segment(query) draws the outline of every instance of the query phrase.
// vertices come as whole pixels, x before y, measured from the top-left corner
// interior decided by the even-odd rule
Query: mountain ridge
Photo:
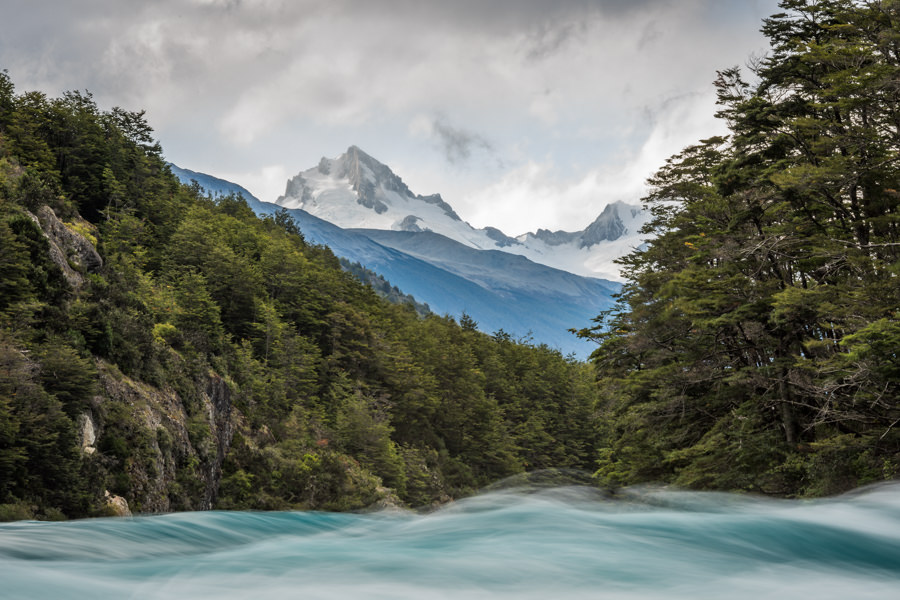
[[[247,192],[240,194],[256,214],[263,216],[285,210],[295,221],[308,242],[328,246],[337,255],[374,271],[418,301],[427,303],[434,312],[460,318],[464,313],[477,322],[480,329],[489,333],[502,331],[517,339],[531,338],[537,343],[544,343],[565,353],[584,358],[593,350],[594,345],[571,334],[569,330],[589,326],[594,316],[612,305],[611,295],[618,291],[618,283],[578,275],[531,261],[526,257],[494,249],[479,250],[432,231],[392,231],[343,228],[298,208],[291,208],[263,202]],[[213,195],[234,191],[236,184],[181,168],[173,173],[193,174],[192,180],[205,182],[204,188]]]
[[[622,279],[614,260],[644,243],[640,230],[649,217],[639,206],[618,201],[607,204],[601,214],[582,231],[571,232],[542,229],[513,237],[495,227],[475,228],[463,220],[438,193],[427,196],[416,194],[390,168],[355,146],[350,146],[346,152],[334,159],[323,157],[317,166],[301,172],[287,181],[284,194],[278,197],[275,203],[286,208],[298,208],[346,229],[424,232],[433,231],[477,250],[497,250],[524,256],[535,262],[583,276],[617,280]]]

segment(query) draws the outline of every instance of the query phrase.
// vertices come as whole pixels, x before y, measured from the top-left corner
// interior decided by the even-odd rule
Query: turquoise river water
[[[900,599],[900,485],[891,483],[837,498],[812,502],[780,501],[733,495],[633,489],[613,499],[585,487],[495,491],[454,503],[427,514],[396,512],[345,514],[310,512],[211,512],[59,522],[21,522],[0,524],[0,599],[163,598],[434,599],[454,598],[555,599],[739,599],[784,598],[837,599]]]

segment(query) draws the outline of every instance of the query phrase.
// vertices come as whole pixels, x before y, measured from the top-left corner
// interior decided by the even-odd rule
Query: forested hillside
[[[704,140],[670,159],[652,179],[653,192],[647,200],[656,217],[648,229],[659,236],[645,249],[622,260],[628,279],[617,308],[599,318],[597,330],[583,332],[602,343],[594,355],[601,382],[601,420],[604,424],[599,478],[614,485],[658,480],[696,488],[748,490],[780,494],[820,495],[845,491],[858,485],[895,477],[900,463],[900,63],[900,3],[892,1],[786,0],[780,5],[785,12],[765,20],[763,31],[771,41],[771,53],[754,63],[747,75],[737,68],[723,70],[716,81],[721,117],[728,125],[731,135]]]
[[[199,509],[354,509],[381,504],[429,505],[465,495],[502,477],[551,466],[595,471],[598,482],[611,487],[647,482],[793,496],[823,496],[897,476],[900,462],[900,5],[892,0],[783,0],[783,10],[763,23],[772,51],[749,67],[723,69],[714,83],[729,135],[703,140],[673,157],[650,179],[653,241],[621,260],[627,280],[617,305],[580,334],[599,343],[591,365],[569,360],[553,349],[479,332],[475,322],[419,313],[398,290],[381,290],[407,303],[390,303],[344,270],[329,249],[308,243],[285,211],[260,220],[239,196],[211,198],[173,177],[141,111],[101,110],[86,91],[50,98],[39,92],[18,93],[8,75],[0,72],[0,519],[79,517],[123,512],[123,498],[135,512]]]
[[[293,508],[352,509],[383,502],[422,506],[458,497],[505,476],[543,467],[593,468],[595,451],[594,386],[590,366],[568,360],[552,349],[519,343],[502,332],[486,336],[471,321],[418,315],[412,305],[388,303],[343,270],[328,248],[308,244],[285,213],[259,220],[239,197],[209,198],[172,176],[141,112],[99,109],[88,93],[72,92],[54,99],[37,92],[18,93],[6,72],[0,74],[0,518],[80,517],[121,510],[120,496],[137,512],[216,508],[279,509]]]

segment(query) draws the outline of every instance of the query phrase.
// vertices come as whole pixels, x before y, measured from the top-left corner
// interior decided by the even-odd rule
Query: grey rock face
[[[205,393],[202,397],[208,411],[209,421],[215,453],[207,463],[208,475],[204,501],[206,509],[211,509],[216,500],[224,462],[227,451],[231,444],[235,428],[232,416],[232,408],[231,391],[224,380],[218,375],[210,374],[207,380]]]
[[[126,499],[120,496],[111,494],[108,490],[105,490],[104,501],[106,506],[107,512],[113,516],[124,517],[131,517],[132,513]]]
[[[399,225],[400,231],[420,232],[424,230],[416,223],[421,220],[419,217],[413,215],[409,215],[403,219]]]
[[[62,271],[65,278],[71,287],[77,291],[84,283],[84,274],[98,271],[103,265],[102,258],[88,239],[66,226],[49,206],[44,206],[38,209],[35,219],[40,226],[50,245],[50,258]]]
[[[501,230],[493,227],[486,227],[484,230],[489,238],[495,241],[501,247],[506,247],[516,245],[521,245],[521,242],[504,234]]]
[[[195,415],[189,416],[183,399],[172,389],[161,389],[127,377],[101,361],[98,365],[101,389],[96,401],[98,408],[115,404],[126,407],[131,417],[134,434],[143,437],[148,443],[146,460],[133,462],[126,467],[130,485],[127,500],[142,513],[168,512],[173,509],[171,502],[173,488],[179,485],[179,471],[191,464],[197,488],[179,509],[210,510],[215,504],[225,456],[241,416],[232,407],[231,391],[220,376],[210,373],[197,382],[199,409]],[[100,422],[95,430],[96,441],[101,446],[109,424]]]
[[[372,181],[364,179],[354,184],[354,188],[358,196],[357,203],[368,208],[375,210],[376,213],[381,214],[387,211],[388,207],[377,197],[377,193],[375,185]]]
[[[373,176],[372,183],[380,186],[389,191],[393,191],[402,195],[413,196],[406,184],[385,165],[370,156],[355,146],[351,146],[345,154],[348,167],[347,175],[353,185],[359,185],[366,176],[366,171],[371,172]]]
[[[385,192],[396,194],[440,207],[446,215],[457,221],[462,221],[449,204],[445,202],[439,194],[425,196],[413,194],[405,183],[385,165],[381,163],[355,146],[350,146],[342,156],[334,160],[323,157],[317,167],[319,173],[339,179],[346,179],[357,196],[357,203],[380,214],[385,213],[388,209],[385,199]],[[312,200],[313,189],[302,173],[293,177],[287,182],[285,194],[277,199],[276,203],[281,204],[288,199],[297,199],[304,204]]]
[[[538,229],[534,236],[548,245],[555,246],[568,243],[578,238],[581,232],[568,232],[560,230],[554,232],[544,229]]]
[[[311,200],[311,193],[306,184],[306,180],[299,174],[289,180],[286,186],[285,194],[281,199],[288,197],[300,198],[304,202]]]
[[[618,214],[617,206],[609,203],[595,221],[585,229],[581,236],[580,248],[588,248],[593,245],[603,241],[610,241],[615,240],[622,236],[626,231],[626,229]]]
[[[88,455],[93,455],[96,451],[95,443],[97,438],[96,431],[97,427],[90,413],[86,412],[79,415],[78,424],[80,435],[82,451]]]
[[[461,221],[461,219],[455,212],[450,205],[443,200],[440,194],[435,194],[427,196],[416,195],[416,198],[429,204],[438,205],[448,216],[457,221]]]
[[[579,248],[588,248],[605,241],[614,241],[629,233],[620,214],[620,210],[627,211],[626,218],[634,219],[641,212],[640,208],[617,202],[607,205],[599,216],[585,230],[577,232],[555,231],[540,229],[531,236],[551,246],[557,246],[570,243],[577,242]]]
[[[410,195],[407,186],[388,168],[360,150],[355,146],[351,146],[345,154],[346,176],[351,184],[353,190],[357,192],[357,202],[361,205],[374,210],[379,214],[386,212],[388,208],[377,196],[379,187],[405,195]],[[368,177],[370,172],[373,177]]]

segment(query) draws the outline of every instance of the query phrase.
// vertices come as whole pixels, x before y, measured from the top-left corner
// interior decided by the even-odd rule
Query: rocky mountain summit
[[[475,228],[463,220],[439,194],[425,195],[415,194],[388,166],[352,145],[345,153],[334,159],[322,158],[317,166],[301,172],[287,182],[285,192],[275,203],[285,208],[299,209],[345,229],[355,229],[437,233],[476,250],[497,250],[523,256],[534,262],[583,276],[619,280],[618,268],[612,261],[643,243],[640,231],[649,216],[638,206],[619,201],[608,204],[599,216],[581,232],[540,230],[513,238],[496,227]]]

